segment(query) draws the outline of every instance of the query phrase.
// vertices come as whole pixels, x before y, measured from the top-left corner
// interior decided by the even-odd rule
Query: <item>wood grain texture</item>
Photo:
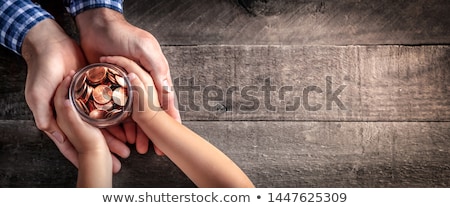
[[[363,0],[330,1],[308,0],[301,1],[291,0],[169,0],[165,1],[149,0],[140,1],[124,1],[124,14],[131,23],[152,32],[163,45],[206,45],[210,44],[253,45],[328,45],[381,44],[450,44],[450,2],[446,0],[422,0],[400,1],[381,0],[377,1]]]
[[[259,120],[336,121],[450,121],[450,62],[448,58],[450,54],[450,47],[446,46],[182,46],[168,46],[163,48],[171,67],[171,72],[178,98],[179,106],[183,120]],[[24,84],[23,71],[5,79],[0,86],[9,86],[14,91],[3,91],[0,107],[5,110],[0,113],[1,119],[33,119],[25,102],[21,88]],[[14,74],[15,68],[3,69],[9,74]]]
[[[450,122],[282,122],[264,121],[240,122],[221,121],[195,122],[185,122],[185,125],[205,138],[220,149],[238,164],[249,176],[257,187],[422,187],[450,187]],[[32,121],[0,121],[0,128],[3,129],[0,139],[0,187],[74,187],[76,179],[76,170],[59,152],[54,144],[36,129]],[[123,162],[122,170],[114,176],[114,187],[195,187],[185,175],[168,159],[151,153],[140,155],[133,150],[131,156]]]
[[[379,1],[363,0],[330,1],[308,0],[170,0],[164,1],[142,0],[138,1],[124,1],[125,16],[131,23],[152,33],[160,42],[170,65],[184,123],[227,154],[245,171],[258,187],[450,187],[450,59],[450,1],[444,0]],[[77,169],[65,159],[50,139],[36,128],[24,96],[26,65],[21,57],[0,47],[0,143],[0,187],[75,187]],[[133,150],[130,158],[122,159],[122,170],[114,176],[114,187],[196,187],[169,159],[150,153],[141,156]],[[49,1],[38,1],[43,6],[49,9],[70,36],[77,38],[75,25],[67,13],[62,14],[62,5]]]
[[[173,77],[180,79],[174,81],[178,88],[180,108],[184,120],[266,120],[377,121],[448,121],[450,117],[448,108],[450,103],[449,47],[445,46],[327,46],[196,46],[194,47],[166,47],[165,52],[171,65]],[[198,94],[187,92],[186,88],[193,90],[195,85]]]

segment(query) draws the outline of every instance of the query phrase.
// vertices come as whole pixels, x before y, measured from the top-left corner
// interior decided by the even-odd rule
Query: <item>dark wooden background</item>
[[[295,0],[141,0],[124,2],[126,18],[133,24],[154,34],[161,44],[172,71],[172,78],[177,80],[181,113],[184,124],[206,138],[232,158],[249,176],[257,187],[450,187],[450,12],[450,0],[345,0],[339,1]],[[35,127],[32,115],[25,101],[23,92],[26,74],[26,66],[22,58],[1,47],[0,59],[0,187],[75,187],[76,170],[60,153],[52,142]],[[134,150],[130,157],[124,160],[122,170],[114,176],[114,187],[194,187],[191,181],[167,158],[156,156],[152,151],[145,155],[138,155]],[[59,12],[56,16],[70,34],[76,35],[72,20],[65,14]],[[201,94],[215,88],[217,94],[223,98],[205,104]],[[321,109],[314,109],[304,104],[304,89],[310,89],[308,104]],[[267,94],[262,90],[268,79],[274,91]],[[202,90],[190,97],[182,91],[191,88]],[[327,102],[327,98],[333,98],[333,94],[343,103]],[[260,106],[250,111],[244,109],[256,104]],[[199,110],[189,108],[189,103],[199,106]]]

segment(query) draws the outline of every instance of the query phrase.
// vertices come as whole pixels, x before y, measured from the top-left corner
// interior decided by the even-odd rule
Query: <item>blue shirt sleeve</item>
[[[11,50],[17,54],[21,56],[21,49],[23,41],[26,35],[33,26],[45,19],[49,18],[54,19],[54,17],[38,5],[33,3],[29,0],[0,0],[0,44]]]
[[[123,13],[123,0],[64,0],[64,4],[66,8],[67,11],[73,16],[75,16],[86,10],[97,8],[108,8],[114,10],[118,12]]]

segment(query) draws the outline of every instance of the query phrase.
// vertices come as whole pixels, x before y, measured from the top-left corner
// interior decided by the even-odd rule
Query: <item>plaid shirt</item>
[[[29,30],[38,23],[47,18],[54,19],[54,17],[38,5],[29,0],[0,0],[0,44],[11,50],[21,56],[21,47],[24,39]],[[89,9],[98,8],[108,8],[122,13],[123,11],[122,4],[124,0],[64,0],[64,4],[67,10],[72,16],[76,16],[78,14]]]

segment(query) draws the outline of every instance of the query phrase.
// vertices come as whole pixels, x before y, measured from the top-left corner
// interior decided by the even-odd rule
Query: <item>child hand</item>
[[[76,112],[73,106],[70,101],[66,98],[68,93],[68,87],[70,83],[71,77],[66,77],[63,81],[58,87],[55,93],[54,99],[54,103],[57,116],[57,123],[61,129],[65,134],[68,138],[71,143],[75,148],[79,154],[81,154],[100,150],[109,152],[109,150],[104,137],[100,130],[81,120],[80,116]]]
[[[112,187],[113,157],[109,150],[107,142],[100,129],[92,126],[82,120],[75,110],[71,102],[67,99],[68,89],[71,79],[69,75],[62,81],[55,92],[54,102],[56,113],[56,121],[59,126],[76,150],[79,163],[78,172],[77,187]]]
[[[100,61],[115,64],[122,67],[129,73],[128,78],[131,82],[133,94],[133,108],[132,117],[137,123],[144,122],[144,120],[148,121],[159,112],[163,110],[160,104],[155,86],[152,77],[143,69],[133,61],[124,57],[118,56],[110,56],[106,57],[102,57]]]

